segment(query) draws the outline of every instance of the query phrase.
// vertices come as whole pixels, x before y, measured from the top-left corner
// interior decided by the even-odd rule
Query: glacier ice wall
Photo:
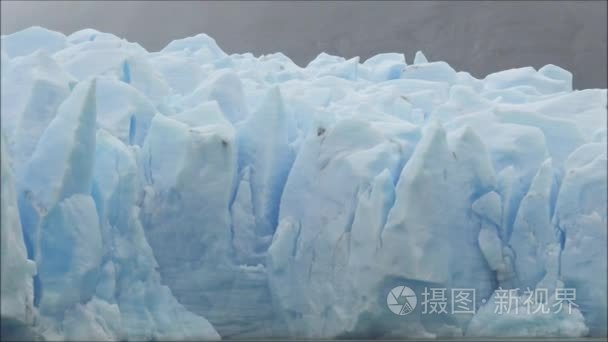
[[[2,247],[2,321],[17,329],[29,329],[44,338],[74,340],[133,340],[280,337],[606,336],[607,200],[607,93],[605,89],[572,90],[572,73],[553,65],[506,70],[477,79],[440,61],[430,63],[420,51],[411,65],[398,53],[380,54],[364,61],[322,54],[302,69],[281,53],[256,57],[249,53],[227,55],[205,34],[174,41],[157,53],[109,34],[87,29],[66,36],[35,26],[2,38]],[[474,313],[459,315],[424,315],[419,308],[406,316],[395,315],[387,308],[386,297],[391,288],[405,284],[420,294],[425,287],[474,289],[478,298]],[[577,290],[576,306],[572,312],[547,315],[517,313],[497,314],[491,304],[503,289],[542,289],[552,295],[563,287]]]

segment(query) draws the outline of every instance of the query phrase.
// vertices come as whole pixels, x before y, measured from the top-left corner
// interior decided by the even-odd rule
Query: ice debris
[[[27,329],[47,339],[86,340],[161,340],[272,337],[290,337],[595,336],[606,336],[607,114],[606,89],[572,90],[572,73],[553,65],[505,70],[479,79],[417,52],[412,65],[400,53],[381,54],[364,61],[322,54],[302,68],[283,55],[226,54],[205,34],[174,41],[160,51],[151,53],[135,43],[90,29],[65,35],[36,27],[2,37],[2,265],[1,314],[4,328]],[[424,288],[474,288],[477,300],[473,313],[462,315],[424,315],[421,304],[406,316],[395,315],[387,308],[386,297],[392,287],[409,286],[420,296]],[[553,305],[553,295],[565,287],[576,291],[576,305],[569,314],[527,314],[520,303],[518,312],[499,315],[491,305],[501,291],[546,289]]]

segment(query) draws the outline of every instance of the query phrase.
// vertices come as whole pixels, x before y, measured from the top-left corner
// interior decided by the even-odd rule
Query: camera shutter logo
[[[387,305],[390,310],[394,313],[398,315],[406,315],[412,312],[416,308],[417,302],[417,298],[415,292],[410,288],[406,286],[397,286],[390,291],[387,296]]]

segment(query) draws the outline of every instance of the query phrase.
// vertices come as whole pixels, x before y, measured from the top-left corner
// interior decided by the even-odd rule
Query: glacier
[[[410,64],[401,53],[382,53],[363,61],[322,54],[302,68],[280,53],[259,56],[226,53],[205,33],[174,41],[156,53],[108,33],[87,29],[66,35],[36,26],[1,37],[1,177],[1,300],[2,338],[63,340],[211,340],[241,338],[566,337],[607,336],[607,89],[572,89],[573,74],[553,64],[500,71],[479,79],[442,61],[430,61],[419,50]],[[422,309],[425,288],[472,289],[476,298],[472,312],[464,314],[427,314]],[[526,313],[525,291],[546,290],[547,300],[533,303],[533,309],[557,304],[556,297],[564,288],[576,291],[575,306],[567,311]],[[418,304],[408,315],[396,315],[387,308],[387,295],[396,286],[408,286],[418,295]],[[517,311],[500,314],[493,305],[505,290],[514,291]]]

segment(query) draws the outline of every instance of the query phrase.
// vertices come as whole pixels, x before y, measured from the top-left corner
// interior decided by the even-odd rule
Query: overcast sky
[[[272,2],[154,1],[9,1],[1,0],[1,33],[7,34],[35,25],[41,26],[68,34],[82,28],[93,28],[135,41],[151,51],[158,50],[172,40],[204,32],[213,37],[226,52],[251,52],[257,55],[281,51],[301,65],[305,65],[321,51],[346,57],[359,56],[364,59],[381,52],[403,52],[409,63],[417,50],[422,50],[430,60],[445,60],[459,70],[469,71],[477,78],[498,70],[531,65],[537,68],[549,63],[556,64],[573,72],[575,88],[607,87],[607,1],[482,1],[330,2]]]

